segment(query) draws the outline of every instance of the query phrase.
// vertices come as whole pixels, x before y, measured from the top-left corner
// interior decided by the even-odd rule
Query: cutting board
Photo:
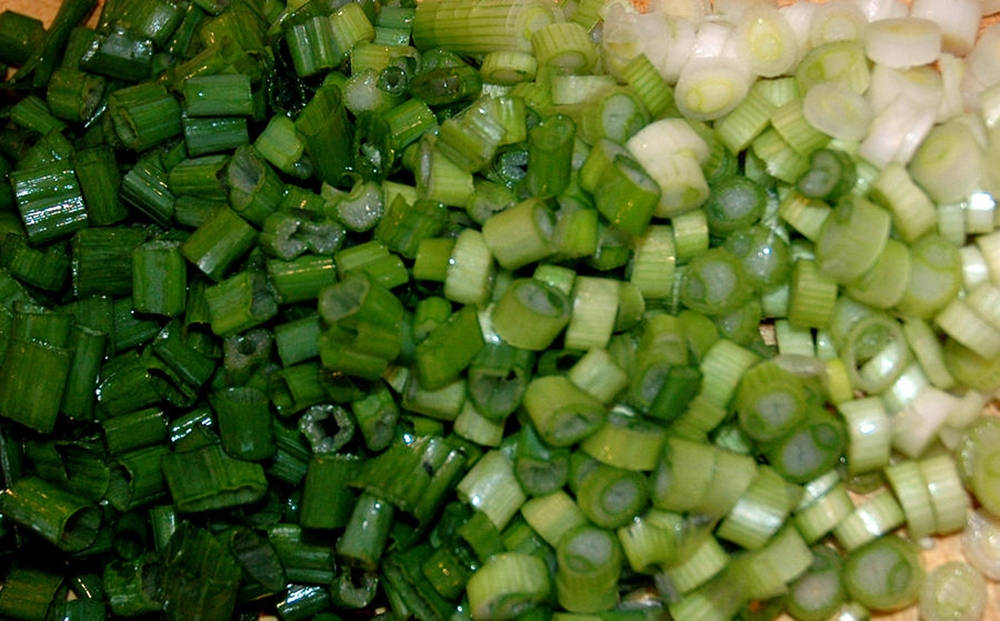
[[[937,539],[932,547],[923,553],[925,567],[929,570],[945,562],[952,560],[964,560],[961,551],[959,536],[956,535]],[[61,0],[0,0],[0,9],[9,9],[19,11],[40,18],[47,25],[58,9]],[[988,607],[984,617],[985,621],[1000,621],[1000,585],[991,582],[990,587]],[[884,621],[917,621],[918,617],[915,607],[895,614],[877,616]],[[92,23],[96,20],[96,15],[91,18]],[[779,4],[789,4],[786,1]]]

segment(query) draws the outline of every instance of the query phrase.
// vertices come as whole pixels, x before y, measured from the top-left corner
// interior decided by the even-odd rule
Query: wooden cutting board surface
[[[35,17],[41,19],[47,27],[52,18],[56,13],[61,3],[61,0],[0,0],[0,9],[9,9],[24,13]],[[103,0],[99,0],[99,4],[103,4]]]
[[[937,538],[932,548],[925,551],[923,555],[925,566],[928,571],[939,565],[952,560],[963,560],[959,535]],[[61,0],[0,0],[0,9],[8,9],[17,11],[40,18],[47,26],[58,9]],[[1000,585],[991,582],[987,609],[984,619],[988,621],[1000,621]],[[894,614],[877,616],[884,621],[919,621],[915,607]],[[96,21],[96,15],[91,18],[91,22]],[[779,4],[789,4],[787,1]],[[993,18],[987,22],[994,22]]]

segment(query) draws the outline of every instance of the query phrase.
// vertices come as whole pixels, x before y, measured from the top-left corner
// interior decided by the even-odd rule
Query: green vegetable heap
[[[930,85],[932,75],[892,66],[908,44],[940,52],[938,24],[871,28],[874,34],[798,40],[792,12],[747,7],[744,21],[699,21],[600,0],[274,0],[108,0],[94,28],[82,26],[96,0],[66,0],[51,27],[10,10],[0,15],[0,61],[17,68],[3,85],[0,138],[0,618],[84,621],[128,617],[218,621],[276,615],[286,621],[352,619],[617,621],[767,619],[786,611],[799,620],[857,620],[917,603],[928,620],[983,608],[985,583],[968,565],[947,566],[925,580],[914,539],[963,530],[975,494],[977,533],[995,532],[1000,511],[1000,422],[979,415],[1000,382],[1000,241],[985,154],[997,153],[1000,90],[981,83],[981,113],[938,111],[902,132],[877,110],[885,84]],[[671,51],[635,38],[653,23]],[[956,66],[941,56],[945,83]]]

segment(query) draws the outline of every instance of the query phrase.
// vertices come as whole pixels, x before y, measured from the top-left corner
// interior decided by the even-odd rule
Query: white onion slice
[[[958,399],[945,391],[927,385],[892,420],[892,446],[908,457],[917,458],[922,454],[944,424],[950,411],[956,406]]]
[[[691,58],[682,70],[675,89],[675,102],[683,116],[697,120],[711,120],[719,118],[729,112],[744,99],[750,87],[751,77],[737,61],[728,57],[717,58]]]
[[[896,69],[876,64],[871,72],[871,84],[866,94],[874,112],[879,113],[897,98],[905,97],[916,105],[935,109],[939,108],[943,93],[941,74],[930,67],[918,67],[906,70]]]
[[[736,24],[740,22],[743,17],[744,12],[771,4],[768,0],[713,0],[713,12],[707,16],[710,19]]]
[[[865,137],[872,120],[873,114],[869,104],[864,97],[856,93],[848,85],[835,82],[819,83],[807,92],[803,102],[803,113],[807,121],[815,128],[835,138],[846,141],[859,141]]]
[[[895,160],[905,164],[909,158],[898,155],[908,146],[910,156],[934,124],[935,111],[917,106],[905,98],[898,98],[875,117],[867,135],[859,147],[859,154],[874,165],[880,168]]]
[[[922,108],[924,113],[918,121],[911,126],[910,131],[906,132],[900,142],[899,147],[893,159],[893,161],[905,164],[909,163],[927,136],[934,126],[934,120],[936,116],[936,109]]]
[[[823,361],[813,356],[796,354],[780,354],[771,359],[772,363],[780,367],[784,370],[803,379],[820,379],[824,378],[827,372],[827,366]]]
[[[676,83],[681,70],[688,59],[694,46],[696,35],[695,25],[690,20],[668,16],[662,13],[648,13],[636,17],[636,32],[643,45],[643,52],[665,80],[671,84]]]
[[[660,13],[666,16],[674,18],[684,19],[695,25],[700,24],[711,11],[711,6],[709,0],[655,0],[650,3],[649,13]]]
[[[925,578],[919,594],[918,615],[922,621],[978,621],[982,619],[987,603],[987,584],[980,573],[967,564],[959,561],[951,561],[932,570]]]
[[[946,424],[938,431],[938,438],[942,444],[948,449],[954,451],[963,438],[966,431]]]
[[[984,185],[984,189],[989,192],[994,196],[1000,196],[1000,166],[991,165],[989,166],[984,166],[982,181]],[[1000,130],[995,127],[990,131],[990,140],[984,155],[985,162],[995,162],[1000,161]]]
[[[949,415],[947,420],[947,424],[953,427],[963,429],[970,426],[978,419],[981,414],[983,409],[989,401],[989,395],[973,389],[970,389],[960,397],[958,402]]]
[[[991,277],[991,281],[995,284],[1000,284],[1000,230],[993,233],[976,237],[975,242],[979,248],[986,262]]]
[[[880,396],[888,414],[893,416],[902,411],[927,387],[931,384],[919,362],[915,361],[909,365],[887,390],[883,392]]]
[[[762,6],[744,11],[733,35],[733,40],[740,57],[746,59],[750,72],[765,77],[774,77],[784,74],[793,68],[799,57],[798,44],[794,32],[782,14],[772,6]]]
[[[925,19],[903,17],[872,22],[867,29],[864,38],[866,55],[875,62],[894,68],[904,68],[931,63],[937,59],[941,52],[941,29],[936,23]]]
[[[968,57],[966,57],[966,70],[963,75],[960,89],[964,110],[973,111],[979,110],[980,106],[980,94],[988,88],[979,81],[979,80],[969,69]]]
[[[699,164],[703,164],[709,157],[709,148],[706,142],[694,131],[686,120],[678,118],[667,118],[652,122],[627,140],[626,147],[640,163],[648,162],[680,155],[692,156]]]
[[[638,14],[639,12],[635,5],[628,0],[605,0],[597,14],[606,22],[610,19],[614,19],[611,13],[622,11],[631,14]]]
[[[643,44],[638,35],[637,20],[637,14],[615,4],[606,11],[602,28],[601,45],[604,55],[604,61],[609,70],[620,69],[642,52]]]
[[[987,149],[990,139],[990,129],[985,125],[985,120],[982,116],[971,113],[965,113],[957,116],[954,121],[963,125],[968,128],[980,149]]]
[[[976,138],[972,123],[964,123],[961,116],[949,122],[935,127],[924,139],[917,155],[910,165],[910,172],[913,178],[927,193],[930,198],[939,204],[953,203],[965,200],[979,187],[984,162],[982,150]]]
[[[839,40],[862,39],[867,26],[868,20],[858,7],[846,0],[840,0],[831,2],[818,6],[814,14],[810,29],[810,45],[814,47],[826,43]]]
[[[983,31],[978,42],[966,58],[969,72],[984,88],[1000,82],[1000,24],[994,24]]]
[[[962,265],[963,282],[965,289],[970,291],[979,285],[990,280],[989,267],[985,258],[977,246],[973,244],[968,244],[959,249]]]
[[[938,64],[942,87],[942,95],[937,116],[938,121],[945,121],[964,112],[964,103],[961,87],[967,68],[965,60],[948,53],[943,53],[939,59]]]
[[[968,522],[961,539],[963,552],[970,564],[992,580],[1000,580],[1000,523],[980,508],[969,513]]]
[[[721,56],[725,47],[733,32],[733,28],[729,23],[714,21],[705,21],[698,28],[693,48],[691,52],[691,58],[713,58]]]
[[[798,46],[799,58],[803,56],[809,48],[809,38],[812,21],[814,15],[819,6],[811,2],[797,2],[780,8],[779,11],[784,17],[795,34],[796,40]]]
[[[865,16],[869,22],[906,16],[909,12],[908,6],[900,0],[853,0],[854,3]]]
[[[978,0],[913,0],[910,12],[911,17],[928,19],[937,23],[942,30],[942,50],[958,55],[965,55],[971,50],[975,42],[979,27],[981,12]]]
[[[980,106],[982,118],[988,128],[992,130],[1000,124],[1000,83],[983,90],[979,95]]]

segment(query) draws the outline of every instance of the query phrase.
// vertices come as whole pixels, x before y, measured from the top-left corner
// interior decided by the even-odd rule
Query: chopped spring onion
[[[766,195],[764,189],[746,177],[735,176],[726,178],[711,185],[712,195],[704,206],[710,232],[721,237],[737,231],[745,229],[756,222],[763,214],[766,201]]]
[[[963,552],[970,563],[974,567],[989,579],[996,580],[1000,574],[1000,522],[988,512],[979,510],[969,512],[968,523],[961,540]]]
[[[549,596],[551,589],[548,570],[542,558],[521,552],[511,551],[494,556],[471,577],[466,588],[469,599],[469,613],[475,620],[512,619],[543,601]]]
[[[639,621],[668,613],[678,619],[858,619],[915,602],[922,571],[896,528],[914,540],[967,527],[968,558],[997,575],[990,514],[1000,512],[994,460],[1000,425],[980,413],[1000,384],[1000,212],[996,207],[1000,106],[1000,29],[975,29],[994,0],[853,0],[779,8],[741,0],[613,0],[240,1],[108,0],[92,26],[78,27],[97,0],[66,0],[49,28],[11,11],[0,15],[0,74],[17,69],[1,90],[7,114],[0,130],[0,473],[1,547],[11,567],[0,585],[0,616],[25,619],[118,617],[335,619],[354,615],[440,620]],[[923,616],[976,614],[982,585],[942,570],[925,581]]]
[[[981,173],[981,149],[972,131],[967,124],[957,121],[952,121],[936,127],[930,131],[915,153],[909,167],[914,180],[938,203],[949,203],[964,200],[976,189]]]
[[[833,613],[840,609],[846,596],[840,575],[842,561],[836,552],[825,546],[813,547],[813,562],[809,570],[790,585],[787,605],[789,614],[801,621],[822,621],[830,618]]]
[[[807,93],[818,84],[825,82],[833,82],[841,84],[858,94],[865,93],[870,83],[870,75],[864,50],[859,42],[847,40],[826,43],[810,50],[801,61],[796,70],[795,75],[799,83],[799,88]]]
[[[871,609],[879,611],[892,611],[914,603],[918,597],[924,575],[915,544],[894,535],[889,535],[852,551],[846,559],[843,571],[844,580],[847,591],[854,599]]]
[[[930,621],[937,621],[947,619],[969,621],[982,618],[986,605],[986,583],[981,574],[966,563],[952,561],[939,566],[930,572],[925,579],[919,595],[919,611],[921,618]]]
[[[750,78],[737,61],[723,57],[713,58],[691,58],[681,71],[675,89],[675,100],[679,109],[685,116],[698,120],[707,120],[718,119],[734,109],[747,94],[750,84]]]
[[[805,390],[798,378],[774,364],[762,363],[754,367],[743,376],[736,398],[737,407],[741,428],[752,438],[764,442],[776,439],[786,435],[798,426],[806,412],[806,395]]]
[[[690,309],[710,315],[722,314],[734,310],[747,301],[752,290],[741,263],[728,250],[716,248],[700,255],[690,262],[684,272],[681,288],[681,301]]]
[[[832,2],[818,7],[814,13],[809,28],[809,42],[812,47],[816,47],[825,43],[842,40],[861,40],[866,27],[869,20],[855,4],[847,2]]]
[[[956,294],[961,286],[961,259],[958,249],[936,234],[932,233],[923,237],[911,246],[911,266],[909,283],[902,299],[898,305],[898,309],[905,314],[923,318],[929,318],[945,307]]]
[[[537,279],[521,279],[513,282],[495,306],[492,315],[492,325],[497,334],[507,343],[516,347],[537,351],[546,349],[569,322],[571,318],[570,301],[565,294]]]
[[[867,134],[873,115],[868,103],[862,96],[845,84],[835,81],[817,83],[807,90],[803,102],[803,114],[813,127],[835,138],[843,140],[860,140]]]
[[[864,33],[865,54],[874,62],[888,67],[903,68],[926,64],[935,61],[941,52],[941,29],[935,22],[917,17],[900,18],[881,20],[871,23]]]
[[[741,16],[733,36],[737,47],[746,56],[751,72],[764,77],[772,77],[784,74],[792,67],[798,57],[798,46],[791,27],[780,13],[772,7],[761,6],[744,12]]]
[[[891,221],[888,212],[865,200],[851,197],[840,201],[829,217],[825,220],[816,243],[816,255],[819,269],[838,282],[847,282],[859,277],[872,267],[883,250],[888,239]]]
[[[616,538],[611,532],[585,524],[570,531],[561,538],[556,550],[557,569],[555,574],[556,594],[560,605],[571,612],[590,613],[611,609],[617,604],[618,598],[617,582],[620,574],[623,554]]]

